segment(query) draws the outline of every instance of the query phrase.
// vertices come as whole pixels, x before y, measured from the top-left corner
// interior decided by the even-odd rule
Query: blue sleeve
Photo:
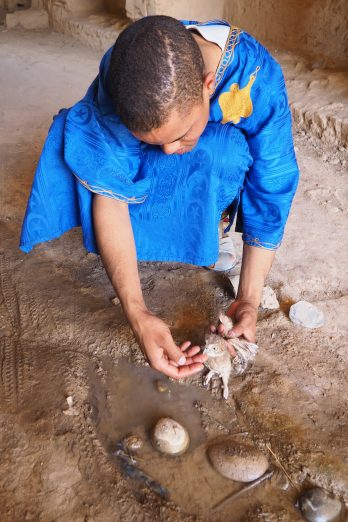
[[[252,118],[243,120],[239,126],[244,129],[253,161],[251,168],[246,175],[241,197],[237,220],[236,230],[243,233],[243,240],[247,244],[273,250],[279,246],[282,240],[286,223],[292,202],[298,183],[299,173],[293,145],[291,116],[283,74],[280,66],[265,49],[248,35],[245,36],[252,41],[253,53],[248,53],[248,66],[257,71],[257,79],[251,93],[253,109]]]

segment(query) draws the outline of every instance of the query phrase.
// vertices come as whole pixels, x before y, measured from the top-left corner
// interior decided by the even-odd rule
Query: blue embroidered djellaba
[[[283,75],[280,67],[265,48],[251,36],[238,28],[232,26],[216,74],[216,88],[211,98],[209,122],[194,149],[183,155],[165,155],[159,147],[142,143],[122,124],[113,107],[107,85],[111,49],[103,56],[98,75],[82,100],[69,109],[64,109],[54,118],[38,164],[23,224],[20,246],[27,253],[38,243],[56,238],[77,225],[82,227],[84,245],[88,251],[98,252],[93,229],[92,200],[94,193],[128,202],[137,252],[138,260],[176,261],[199,265],[211,265],[218,258],[218,224],[222,211],[229,207],[231,225],[236,215],[236,229],[248,244],[274,250],[280,245],[298,181],[299,173],[294,151],[291,128],[291,117]],[[185,25],[229,25],[226,21],[215,20],[203,23],[183,21]]]

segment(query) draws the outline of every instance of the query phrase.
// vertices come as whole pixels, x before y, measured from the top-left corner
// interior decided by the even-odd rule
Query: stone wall
[[[270,43],[285,49],[294,50],[305,54],[314,56],[320,65],[332,68],[348,68],[348,0],[262,0],[225,0],[225,8],[224,17],[238,26],[243,28],[265,43]]]

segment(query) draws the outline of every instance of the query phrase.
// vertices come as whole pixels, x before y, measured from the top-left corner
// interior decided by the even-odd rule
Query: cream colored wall
[[[126,0],[126,9],[128,17],[132,20],[135,20],[144,16],[153,15],[166,15],[181,19],[205,20],[219,18],[223,18],[224,4],[224,0],[166,0]]]
[[[125,5],[125,0],[104,0],[104,3],[108,11],[116,16],[124,18],[126,16]]]
[[[178,18],[205,20],[217,18],[225,18],[234,24],[248,31],[265,44],[272,44],[280,48],[293,50],[302,53],[312,55],[320,65],[335,68],[348,68],[348,0],[186,0],[41,0],[48,9],[54,27],[59,28],[55,19],[70,13],[92,13],[104,8],[121,18],[125,18],[126,12],[131,21],[147,15],[164,14]]]
[[[236,25],[246,30],[265,43],[271,43],[282,48],[286,48],[312,55],[324,66],[348,68],[348,0],[262,0],[225,0],[225,8],[224,17]]]

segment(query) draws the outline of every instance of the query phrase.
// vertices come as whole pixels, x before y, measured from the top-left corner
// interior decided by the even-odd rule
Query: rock
[[[340,501],[321,488],[312,488],[304,493],[300,498],[299,501],[301,511],[305,518],[309,522],[329,522],[334,520],[341,513],[342,505]]]
[[[240,275],[235,275],[228,277],[228,278],[232,286],[233,291],[235,296],[237,295],[239,284],[240,279]]]
[[[134,435],[128,435],[123,441],[124,448],[131,452],[135,452],[139,450],[143,447],[143,441],[140,436]]]
[[[240,482],[250,482],[259,478],[266,472],[269,464],[267,458],[259,451],[252,446],[238,443],[234,441],[224,441],[208,447],[208,453],[209,459],[215,470],[225,477]]]
[[[187,450],[190,441],[188,433],[182,425],[170,418],[161,418],[156,424],[153,431],[153,436],[152,440],[155,448],[161,452],[170,455],[178,455],[183,453]]]
[[[63,411],[64,414],[70,416],[75,416],[79,415],[79,411],[72,405],[74,405],[74,401],[72,396],[68,396],[66,399],[68,405],[68,409]]]
[[[271,287],[267,286],[266,285],[263,289],[260,306],[264,309],[273,310],[279,309],[279,303],[277,299],[276,295],[274,291]]]
[[[47,28],[49,25],[48,13],[43,9],[24,9],[26,10],[16,11],[13,13],[8,13],[6,16],[6,24],[7,28],[11,28],[15,27],[19,25],[26,29],[40,29]]]
[[[294,324],[308,328],[318,328],[324,325],[325,320],[323,312],[317,308],[317,307],[306,301],[300,301],[290,307],[289,318]]]
[[[155,384],[156,388],[159,393],[164,393],[169,392],[169,388],[166,382],[162,380],[156,380]]]

